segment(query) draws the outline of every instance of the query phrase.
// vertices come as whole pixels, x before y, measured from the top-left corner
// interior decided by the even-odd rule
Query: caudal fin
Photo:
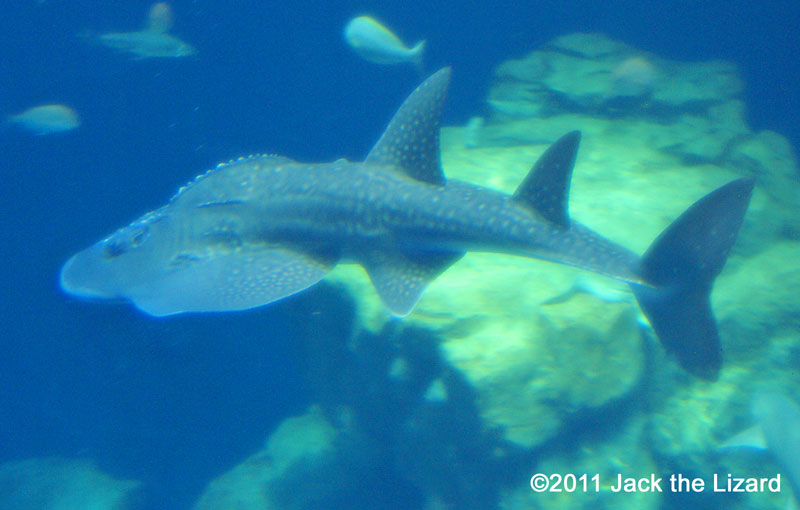
[[[676,356],[680,364],[691,373],[706,380],[716,380],[722,364],[722,350],[715,320],[710,305],[710,294],[715,277],[721,272],[742,223],[751,196],[754,179],[740,179],[726,184],[697,201],[677,219],[655,240],[642,258],[642,278],[650,285],[632,284],[633,291],[639,304],[665,348]]]

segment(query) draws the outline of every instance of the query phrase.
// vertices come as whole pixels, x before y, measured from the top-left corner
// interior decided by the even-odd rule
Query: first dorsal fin
[[[581,136],[579,131],[573,131],[556,140],[540,157],[524,180],[515,191],[514,199],[530,206],[534,209],[543,217],[554,224],[564,228],[569,228],[570,222],[568,211],[568,198],[571,176],[575,161]]]
[[[450,79],[451,69],[447,67],[440,70],[423,82],[406,100],[394,116],[380,139],[370,152],[365,161],[366,165],[391,165],[401,170],[410,177],[420,181],[441,185],[445,182],[440,162],[439,138],[440,116]]]

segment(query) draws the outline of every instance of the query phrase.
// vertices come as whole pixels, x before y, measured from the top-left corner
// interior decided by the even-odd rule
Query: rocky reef
[[[521,58],[497,66],[485,113],[463,127],[442,128],[442,158],[446,175],[511,193],[546,147],[565,132],[579,128],[584,134],[571,189],[570,212],[578,221],[637,252],[643,252],[663,228],[697,198],[737,176],[756,176],[757,188],[740,237],[712,296],[727,359],[718,383],[703,382],[686,375],[656,341],[626,288],[612,281],[553,264],[516,257],[470,253],[431,284],[413,313],[400,322],[385,311],[361,267],[340,265],[324,285],[297,299],[294,333],[301,343],[317,405],[302,417],[290,418],[271,437],[266,448],[210,484],[197,509],[252,508],[238,499],[254,497],[265,508],[394,508],[399,499],[425,509],[664,508],[717,504],[730,508],[771,508],[787,503],[792,493],[732,495],[658,493],[617,494],[610,489],[617,476],[644,477],[682,473],[705,478],[735,470],[745,476],[758,476],[781,468],[717,450],[722,442],[747,424],[749,396],[758,388],[768,387],[796,395],[800,389],[794,370],[800,357],[800,279],[794,269],[798,252],[800,176],[790,145],[776,132],[755,133],[747,126],[742,81],[733,63],[721,62],[670,62],[595,33],[564,36]],[[534,473],[599,473],[599,490],[538,494],[529,489],[529,477]],[[312,481],[317,499],[310,498],[303,479]]]
[[[686,63],[667,60],[597,34],[570,34],[496,68],[484,111],[465,125],[442,128],[442,164],[447,176],[511,193],[550,143],[575,128],[584,133],[570,192],[570,214],[589,228],[641,254],[663,229],[696,199],[736,177],[754,176],[758,183],[742,231],[711,298],[724,346],[725,364],[716,383],[692,379],[659,345],[625,285],[548,262],[501,255],[469,253],[432,283],[411,315],[401,320],[389,316],[360,266],[339,265],[323,283],[292,299],[286,309],[314,403],[303,415],[287,417],[258,450],[209,483],[194,507],[198,510],[267,508],[277,510],[416,508],[427,510],[555,509],[784,508],[793,497],[787,483],[781,493],[730,494],[651,492],[620,494],[611,489],[618,476],[644,478],[681,473],[709,481],[714,473],[769,477],[783,469],[768,457],[718,449],[727,439],[750,424],[750,395],[762,389],[800,395],[800,273],[796,270],[800,244],[800,173],[790,144],[776,132],[755,132],[747,125],[742,81],[734,64],[719,61]],[[47,496],[57,489],[68,503],[72,493],[102,492],[108,498],[92,508],[124,508],[136,484],[112,480],[85,463],[46,459],[0,466],[0,508],[63,508]],[[589,490],[535,493],[528,484],[533,473],[598,475],[598,484]]]
[[[605,156],[616,154],[626,159],[604,168],[614,168],[608,178],[629,180],[632,176],[617,170],[632,169],[639,179],[650,179],[654,173],[673,168],[687,178],[694,172],[708,179],[725,178],[725,171],[758,177],[762,199],[770,203],[768,210],[757,203],[747,221],[757,221],[759,233],[798,237],[800,205],[796,199],[797,168],[790,144],[782,137],[772,132],[754,133],[746,123],[746,107],[741,97],[744,85],[735,66],[727,62],[679,62],[668,60],[596,34],[571,34],[557,39],[524,57],[507,61],[496,68],[489,96],[485,121],[465,133],[465,144],[473,147],[490,146],[523,146],[550,142],[568,130],[580,128],[589,144],[595,141],[604,145],[599,151]],[[576,179],[588,169],[586,163],[576,171]]]

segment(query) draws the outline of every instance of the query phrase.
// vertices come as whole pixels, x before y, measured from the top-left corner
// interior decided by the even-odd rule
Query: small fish
[[[59,104],[49,104],[30,108],[18,114],[7,117],[9,122],[18,125],[31,132],[37,135],[43,135],[72,130],[80,126],[80,119],[77,113],[71,108],[67,106]]]
[[[180,39],[168,33],[173,24],[173,16],[172,11],[168,4],[161,2],[151,5],[144,30],[129,32],[114,32],[99,34],[87,33],[82,35],[87,39],[114,49],[135,55],[136,59],[159,58],[176,58],[194,55],[198,52],[194,47]]]
[[[174,58],[190,56],[198,53],[194,47],[178,38],[167,33],[148,30],[132,32],[109,33],[101,34],[95,38],[96,41],[108,47],[133,54],[139,59],[154,58]]]
[[[614,68],[612,75],[612,87],[611,96],[632,97],[647,96],[652,92],[655,87],[658,80],[658,74],[656,68],[650,61],[643,57],[630,57],[623,61]]]
[[[425,44],[425,40],[420,41],[413,48],[409,48],[393,33],[374,18],[367,16],[359,16],[349,21],[345,28],[344,33],[345,40],[358,55],[369,61],[380,64],[387,64],[412,63],[421,68],[422,61]]]
[[[441,378],[437,378],[429,385],[423,397],[426,402],[433,403],[441,403],[448,400],[448,393],[447,388],[444,382]]]
[[[167,3],[159,2],[152,5],[148,13],[148,27],[151,32],[166,33],[172,28],[174,19],[171,7]]]
[[[586,294],[591,295],[607,303],[614,303],[627,302],[633,305],[637,312],[637,322],[641,328],[648,330],[652,327],[645,316],[635,303],[633,293],[628,291],[623,287],[608,285],[586,277],[585,275],[579,274],[575,278],[571,287],[564,292],[548,299],[541,303],[544,306],[555,305],[565,303],[574,297],[579,294]]]

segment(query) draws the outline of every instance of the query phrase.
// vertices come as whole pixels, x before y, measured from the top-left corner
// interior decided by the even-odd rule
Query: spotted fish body
[[[61,270],[61,287],[69,293],[87,297],[128,299],[148,314],[159,316],[181,313],[238,310],[259,306],[293,294],[318,282],[338,262],[354,262],[363,265],[385,304],[396,316],[410,313],[427,284],[469,250],[518,254],[573,265],[629,282],[641,292],[645,312],[661,321],[658,288],[678,285],[672,280],[664,282],[660,272],[667,253],[679,243],[669,229],[653,245],[668,244],[641,258],[569,218],[565,202],[580,137],[577,131],[564,136],[544,154],[513,196],[444,177],[439,162],[439,118],[451,71],[444,69],[433,75],[408,98],[364,162],[301,163],[279,156],[254,156],[222,165],[181,189],[169,203],[72,257]],[[743,216],[752,182],[736,181],[699,201],[697,214],[690,209],[675,223],[705,223],[691,230],[692,236],[702,236],[711,230],[728,236],[714,251],[727,251]],[[711,282],[725,260],[693,252],[695,244],[692,239],[683,249],[689,258],[702,256],[703,270],[690,275]],[[702,343],[717,342],[716,331],[703,330]],[[675,340],[656,323],[653,327],[667,344]],[[717,363],[713,358],[698,363]]]

